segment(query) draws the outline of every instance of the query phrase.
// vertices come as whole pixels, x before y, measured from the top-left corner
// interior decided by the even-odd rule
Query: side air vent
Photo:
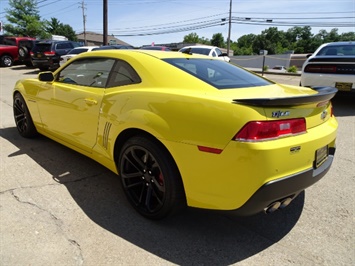
[[[113,123],[106,122],[104,129],[103,136],[103,146],[106,150],[108,147],[108,140],[110,131],[112,124]]]

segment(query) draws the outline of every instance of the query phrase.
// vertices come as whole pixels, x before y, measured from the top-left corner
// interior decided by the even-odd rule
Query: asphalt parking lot
[[[215,212],[189,209],[184,213],[172,219],[156,222],[142,218],[131,207],[124,196],[117,176],[102,166],[71,150],[44,137],[25,139],[19,136],[15,127],[12,111],[12,90],[16,81],[21,78],[36,77],[37,71],[20,66],[0,69],[0,230],[0,265],[249,265],[355,265],[354,238],[355,124],[355,97],[337,95],[333,102],[335,114],[339,123],[336,156],[332,167],[324,178],[301,194],[288,208],[270,215],[261,214],[250,217],[236,217],[230,213]],[[299,76],[265,75],[269,78],[284,84],[299,85]]]

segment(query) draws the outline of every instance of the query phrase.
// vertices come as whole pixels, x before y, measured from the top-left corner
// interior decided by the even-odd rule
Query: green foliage
[[[61,23],[57,18],[51,18],[51,20],[49,21],[45,21],[45,27],[46,31],[52,35],[61,35],[66,37],[70,40],[75,41],[77,41],[77,38],[75,32],[71,26],[70,25]]]
[[[267,50],[269,55],[272,54],[282,54],[291,50],[295,53],[313,53],[322,43],[341,41],[355,41],[355,32],[351,32],[339,34],[337,29],[335,28],[328,32],[324,29],[320,30],[318,34],[313,34],[311,31],[311,27],[306,26],[304,27],[293,27],[285,31],[280,30],[276,27],[271,27],[263,31],[259,35],[251,34],[243,35],[235,42],[231,42],[230,48],[234,51],[234,55],[258,55],[260,50]],[[206,42],[204,44],[209,44],[224,48],[227,46],[221,33],[218,33],[213,35],[210,43]],[[193,43],[203,43],[196,33],[193,33],[194,39]],[[184,40],[191,38],[192,33],[185,36]]]
[[[39,37],[43,37],[45,36],[43,27],[38,14],[37,1],[33,0],[9,0],[9,4],[10,8],[5,10],[7,14],[6,13],[6,18],[10,23],[4,25],[4,31],[9,35],[20,36]]]
[[[288,68],[287,71],[289,73],[297,73],[298,69],[297,66],[292,66]]]
[[[226,47],[226,45],[224,41],[224,37],[223,37],[222,33],[217,33],[213,35],[211,41],[211,45],[216,46],[222,48]]]
[[[184,39],[183,42],[186,43],[198,43],[199,41],[199,35],[198,37],[197,33],[191,33],[189,34],[185,36],[184,35]]]
[[[269,67],[268,65],[264,65],[263,67],[263,71],[268,71]]]
[[[5,10],[7,14],[6,17],[10,24],[4,24],[4,30],[7,35],[20,36],[25,36],[34,37],[42,39],[46,39],[50,37],[50,35],[61,35],[65,36],[70,40],[77,41],[77,38],[75,32],[71,26],[67,24],[60,23],[58,19],[52,17],[51,21],[42,21],[38,14],[37,1],[33,0],[9,0],[9,4],[10,8]]]

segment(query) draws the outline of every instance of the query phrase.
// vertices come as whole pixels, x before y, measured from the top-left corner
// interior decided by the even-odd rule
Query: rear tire
[[[15,119],[16,126],[20,135],[27,138],[31,138],[37,136],[38,134],[33,122],[25,101],[24,99],[20,93],[16,93],[14,97],[13,106],[14,119]]]
[[[160,219],[177,212],[183,209],[186,205],[186,200],[182,181],[176,165],[173,159],[167,150],[159,143],[152,139],[141,136],[129,138],[123,146],[119,154],[118,165],[119,173],[126,196],[133,207],[142,215],[150,219]]]

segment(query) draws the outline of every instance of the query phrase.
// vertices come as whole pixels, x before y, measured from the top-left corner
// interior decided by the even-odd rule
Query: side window
[[[136,84],[141,82],[141,80],[139,76],[133,68],[126,62],[122,60],[117,60],[117,61],[111,73],[111,74],[107,87],[123,86],[125,85]]]
[[[217,56],[220,56],[222,53],[220,49],[216,48],[215,50],[217,54]]]
[[[213,57],[217,57],[217,53],[214,51],[212,51],[212,55]]]
[[[56,46],[57,49],[68,49],[73,48],[73,45],[71,43],[65,42],[63,43],[58,43]]]
[[[63,83],[73,84],[83,86],[105,88],[110,72],[115,61],[114,59],[106,58],[84,58],[86,59],[75,60],[58,74],[57,81]]]

